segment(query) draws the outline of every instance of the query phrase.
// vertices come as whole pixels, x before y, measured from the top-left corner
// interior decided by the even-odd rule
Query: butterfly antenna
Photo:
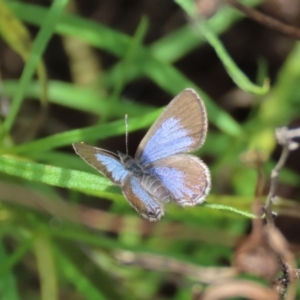
[[[125,127],[126,133],[125,138],[126,154],[127,156],[128,154],[128,116],[129,115],[125,114]]]

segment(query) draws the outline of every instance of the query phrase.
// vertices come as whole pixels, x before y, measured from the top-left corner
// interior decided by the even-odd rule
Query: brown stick
[[[241,11],[248,17],[251,19],[255,20],[257,22],[286,35],[300,40],[300,29],[296,27],[289,25],[286,24],[282,22],[264,14],[256,10],[249,7],[245,6],[242,4],[235,0],[227,0],[228,3],[232,6]]]

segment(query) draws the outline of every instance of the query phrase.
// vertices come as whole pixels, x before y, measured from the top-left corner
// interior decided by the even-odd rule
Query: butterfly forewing
[[[203,202],[210,190],[211,181],[210,177],[210,173],[207,167],[198,157],[186,154],[178,154],[172,156],[166,157],[155,162],[147,169],[148,172],[160,179],[160,180],[168,190],[172,193],[174,201],[183,206],[189,206],[198,204]]]
[[[85,161],[91,166],[103,174],[116,184],[122,186],[126,177],[130,174],[121,163],[121,162],[112,155],[106,152],[101,149],[87,145],[83,143],[74,143],[73,146],[77,154]]]
[[[147,164],[171,155],[184,152],[189,152],[198,149],[205,141],[207,129],[207,119],[205,107],[203,102],[194,90],[190,89],[186,89],[173,99],[162,114],[152,126],[138,147],[135,158],[140,160],[141,164]]]

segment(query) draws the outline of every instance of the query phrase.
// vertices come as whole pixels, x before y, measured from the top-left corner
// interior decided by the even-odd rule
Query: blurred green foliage
[[[266,157],[270,156],[275,147],[274,128],[286,124],[300,112],[294,108],[299,105],[300,49],[297,43],[284,63],[275,82],[262,84],[251,83],[229,56],[217,37],[240,20],[243,16],[229,7],[224,7],[206,23],[195,20],[196,28],[187,24],[147,46],[143,46],[143,39],[147,31],[147,20],[142,18],[134,36],[128,36],[116,30],[72,14],[65,13],[67,1],[54,0],[50,8],[13,1],[1,2],[10,9],[16,20],[40,27],[34,40],[22,74],[19,80],[7,80],[3,82],[4,94],[12,99],[10,110],[1,125],[0,134],[3,142],[0,151],[1,192],[0,229],[1,236],[0,251],[0,294],[2,300],[33,299],[155,299],[165,281],[173,281],[173,277],[163,272],[147,271],[138,267],[128,267],[118,264],[114,258],[115,251],[126,250],[133,254],[146,253],[200,266],[221,266],[230,262],[235,242],[249,224],[249,219],[242,215],[243,211],[250,214],[257,180],[255,171],[242,164],[239,158],[243,152],[257,149]],[[125,133],[124,114],[130,114],[129,132],[148,128],[162,111],[158,108],[121,99],[122,88],[141,77],[146,77],[166,92],[175,95],[185,88],[191,87],[198,91],[206,104],[210,123],[216,130],[208,134],[207,140],[200,153],[211,157],[212,191],[206,202],[216,205],[183,209],[170,204],[163,220],[155,225],[142,221],[124,199],[119,189],[95,172],[73,153],[69,154],[56,149],[80,141],[93,143]],[[256,94],[257,103],[248,121],[241,125],[172,64],[206,42],[205,37],[211,43],[235,83],[242,89]],[[48,80],[46,88],[41,78],[37,81],[32,79],[49,41],[54,34],[78,39],[90,46],[104,50],[118,58],[118,62],[110,68],[103,71],[93,86],[80,86],[70,83]],[[18,116],[22,104],[28,98],[40,99],[46,89],[49,102],[100,117],[94,126],[70,130],[20,144],[13,144],[11,130]],[[85,194],[95,201],[100,201],[98,197],[109,199],[109,212],[84,208],[77,202]],[[190,299],[190,291],[194,281],[186,280],[184,284],[171,299]],[[287,171],[282,174],[282,180],[292,185],[298,184],[299,176]],[[220,194],[218,189],[225,177],[231,195]],[[30,280],[37,268],[41,288],[36,290]],[[64,194],[68,204],[62,198],[55,187],[65,188]],[[274,164],[271,160],[265,166],[269,172]],[[250,6],[259,1],[243,1]],[[219,208],[226,208],[235,212],[225,212]],[[24,274],[24,269],[33,274]]]

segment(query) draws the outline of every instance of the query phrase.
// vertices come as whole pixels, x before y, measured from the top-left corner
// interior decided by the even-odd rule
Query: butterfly
[[[185,89],[172,100],[144,137],[138,147],[134,158],[126,154],[119,152],[115,154],[109,151],[91,146],[83,143],[73,143],[74,151],[87,163],[111,180],[116,185],[120,186],[125,197],[134,209],[144,218],[150,221],[159,221],[164,214],[164,203],[173,201],[182,206],[192,206],[203,203],[210,190],[211,180],[209,169],[198,157],[186,153],[200,148],[205,141],[208,125],[205,105],[197,93],[192,89]]]

